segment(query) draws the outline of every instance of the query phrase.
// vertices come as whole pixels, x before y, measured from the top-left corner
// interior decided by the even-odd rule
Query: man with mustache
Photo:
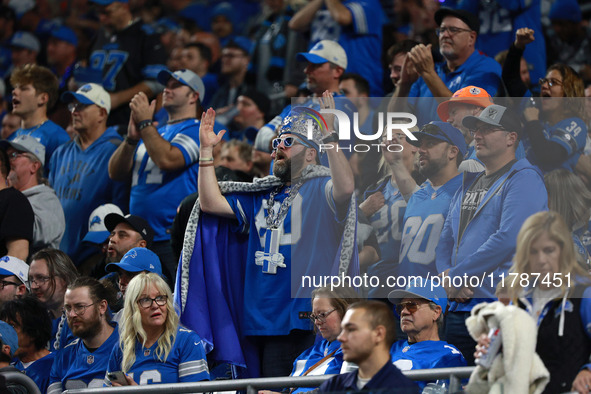
[[[447,368],[466,366],[466,361],[458,349],[444,341],[440,340],[439,329],[444,323],[444,317],[447,307],[447,298],[445,290],[431,281],[425,280],[411,281],[405,290],[394,290],[388,295],[389,299],[395,306],[396,312],[400,318],[400,327],[403,333],[408,336],[408,340],[400,340],[394,343],[390,351],[394,365],[403,371],[420,369]],[[423,389],[427,382],[422,381],[417,383]]]
[[[405,110],[404,100],[397,99],[409,97],[408,104],[417,116],[419,128],[430,121],[438,118],[436,110],[438,103],[433,97],[451,97],[453,92],[470,85],[478,86],[494,96],[499,88],[501,81],[501,67],[494,59],[486,56],[475,50],[475,45],[480,25],[478,17],[467,11],[442,8],[435,13],[435,20],[438,24],[439,52],[445,58],[443,62],[435,63],[431,50],[431,45],[420,44],[412,48],[408,54],[403,65],[400,78],[396,84],[397,88],[390,103],[390,111]]]

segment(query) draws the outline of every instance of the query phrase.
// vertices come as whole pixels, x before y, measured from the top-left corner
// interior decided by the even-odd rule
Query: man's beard
[[[87,339],[95,337],[99,333],[101,329],[101,324],[97,314],[97,318],[93,321],[84,321],[82,325],[77,327],[73,327],[70,325],[70,321],[68,318],[68,323],[73,334],[78,337],[82,339]]]
[[[292,178],[293,171],[294,169],[297,174],[302,167],[304,161],[304,157],[306,150],[304,149],[303,151],[295,155],[290,158],[286,158],[282,159],[282,162],[275,161],[273,167],[273,174],[279,178],[283,183],[291,182]],[[282,155],[282,153],[278,153],[278,155]]]

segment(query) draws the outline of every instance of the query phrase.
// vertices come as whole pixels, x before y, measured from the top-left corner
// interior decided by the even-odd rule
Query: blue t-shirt
[[[20,360],[14,363],[14,367],[24,373],[33,380],[38,387],[41,393],[46,393],[49,385],[49,379],[50,377],[48,373],[51,369],[55,358],[55,353],[50,353],[45,356],[35,361],[26,368]]]
[[[65,130],[51,120],[48,120],[41,124],[27,129],[22,129],[20,128],[9,137],[9,140],[14,140],[17,136],[24,135],[28,135],[33,137],[45,147],[45,174],[47,177],[49,163],[54,152],[59,146],[71,140],[70,137]]]
[[[444,341],[423,341],[409,344],[407,340],[401,340],[394,343],[391,348],[390,353],[393,364],[402,371],[424,369],[461,367],[467,365],[466,361],[460,351],[454,346]],[[427,381],[418,381],[416,382],[422,389],[429,382]]]
[[[158,343],[154,343],[150,348],[144,348],[140,342],[136,340],[135,351],[136,360],[127,373],[140,385],[163,383],[196,382],[209,379],[209,374],[206,356],[201,339],[196,333],[188,329],[179,327],[177,331],[177,335],[169,354],[164,362],[160,361],[155,353]],[[112,351],[108,365],[107,373],[122,370],[123,353],[120,346],[115,346]]]
[[[56,351],[62,349],[76,338],[71,331],[69,326],[65,315],[52,319],[52,335],[49,344],[49,351]]]
[[[318,177],[305,182],[300,188],[279,228],[280,236],[277,249],[272,248],[266,241],[273,237],[267,235],[267,202],[270,192],[256,193],[239,193],[227,195],[226,198],[233,210],[239,223],[238,230],[249,231],[249,241],[245,277],[245,293],[249,296],[244,298],[244,331],[246,335],[287,335],[293,329],[311,330],[311,325],[307,316],[310,311],[310,296],[311,288],[302,288],[301,276],[317,277],[323,275],[329,275],[340,243],[343,227],[337,218],[334,201],[332,197],[332,181],[327,177]],[[287,196],[285,186],[274,199],[274,209],[276,213],[281,203]],[[283,256],[285,267],[275,266],[272,259]],[[256,258],[254,253],[263,251],[269,253]]]
[[[464,87],[472,85],[485,89],[493,97],[501,85],[501,66],[493,59],[475,50],[462,65],[458,67],[452,73],[448,68],[446,62],[436,63],[435,70],[445,85],[452,93]],[[437,112],[438,101],[433,99],[433,95],[422,77],[420,77],[411,87],[408,97],[408,102],[418,119],[417,126],[421,127],[427,123],[434,120],[439,120]]]
[[[50,385],[48,390],[48,394],[57,394],[68,389],[95,388],[102,387],[105,380],[105,374],[108,364],[110,355],[114,347],[118,345],[119,337],[118,330],[116,324],[112,333],[106,341],[97,349],[93,353],[88,350],[81,339],[77,339],[69,344],[57,353],[50,374]]]
[[[389,262],[398,263],[403,226],[403,221],[407,204],[397,187],[388,179],[381,189],[385,201],[383,206],[368,219],[375,231],[379,245],[382,259]],[[366,198],[374,192],[366,193]]]
[[[108,163],[111,156],[123,139],[114,128],[108,128],[100,137],[83,151],[80,146],[75,140],[67,143],[57,149],[54,154],[50,163],[49,181],[62,205],[64,214],[67,219],[65,232],[60,245],[60,249],[69,255],[75,264],[79,264],[83,259],[93,252],[82,245],[82,240],[88,231],[88,219],[93,210],[99,206],[108,203],[112,203],[120,207],[123,212],[127,212],[128,200],[128,192],[126,183],[110,180],[108,172]]]
[[[142,217],[147,220],[155,232],[154,241],[170,240],[169,229],[176,215],[176,211],[182,200],[187,196],[197,191],[197,184],[199,149],[199,126],[200,122],[196,119],[190,119],[179,123],[168,124],[158,127],[158,131],[161,137],[182,152],[185,162],[185,167],[175,171],[162,171],[149,156],[144,143],[140,141],[134,154],[134,162],[132,172],[132,183],[130,201],[130,213]]]
[[[422,187],[413,194],[408,202],[404,218],[404,224],[401,244],[399,274],[405,276],[418,275],[424,277],[428,274],[437,275],[437,270],[435,263],[435,252],[445,220],[447,216],[452,198],[463,182],[461,173],[435,190],[429,181],[425,182]]]

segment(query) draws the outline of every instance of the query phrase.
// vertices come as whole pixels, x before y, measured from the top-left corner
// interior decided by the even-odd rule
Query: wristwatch
[[[338,133],[334,132],[333,132],[328,135],[322,138],[322,142],[325,143],[330,143],[337,142],[339,141],[339,137]]]

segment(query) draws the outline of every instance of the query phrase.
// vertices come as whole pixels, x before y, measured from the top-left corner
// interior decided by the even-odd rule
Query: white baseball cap
[[[94,104],[105,109],[109,114],[111,107],[111,101],[109,93],[100,85],[93,83],[87,83],[79,88],[76,92],[69,91],[62,93],[61,100],[65,103],[69,103],[76,100],[84,104]]]
[[[5,256],[0,259],[0,275],[4,275],[8,276],[15,275],[24,285],[28,281],[28,277],[29,267],[24,261],[15,257],[9,256]]]
[[[106,228],[104,219],[108,214],[115,213],[123,215],[122,210],[115,204],[108,203],[100,206],[93,210],[89,218],[88,228],[89,228],[88,232],[83,239],[83,242],[90,242],[96,244],[101,244],[107,240],[111,232]]]
[[[321,40],[316,44],[307,52],[302,52],[297,54],[297,61],[307,61],[314,64],[319,64],[329,62],[336,64],[346,70],[348,62],[346,53],[342,46],[335,41],[329,40]]]

